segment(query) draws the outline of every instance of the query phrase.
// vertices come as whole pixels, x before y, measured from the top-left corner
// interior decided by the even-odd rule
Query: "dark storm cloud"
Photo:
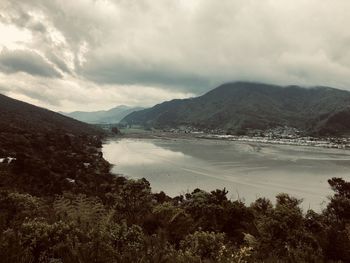
[[[0,54],[0,71],[8,73],[25,72],[29,74],[34,75],[53,78],[61,77],[61,75],[58,71],[54,69],[52,65],[46,61],[43,57],[32,51],[18,50],[11,51],[4,49]]]
[[[125,89],[138,87],[139,92],[143,87],[149,98],[158,98],[181,97],[201,94],[224,82],[242,80],[263,82],[286,85],[295,84],[308,86],[323,85],[346,89],[350,89],[350,53],[348,47],[350,43],[350,31],[346,28],[350,21],[350,1],[346,0],[307,0],[263,0],[259,1],[247,0],[176,0],[79,0],[71,1],[51,0],[1,0],[0,5],[0,23],[12,26],[31,32],[32,40],[23,44],[23,49],[34,50],[46,58],[40,62],[32,62],[32,69],[17,57],[16,63],[7,60],[6,72],[25,71],[32,74],[40,72],[42,62],[49,64],[46,72],[39,74],[52,76],[61,74],[64,81],[80,94],[99,94],[101,102],[106,98],[100,90],[114,89],[120,91],[118,101],[127,100]],[[56,87],[62,87],[62,85],[53,85],[57,92],[48,92],[46,96],[56,96],[58,100],[70,100]],[[150,92],[153,87],[164,92],[162,97],[154,96]],[[76,100],[70,104],[80,103]],[[37,88],[34,83],[32,89]]]
[[[92,60],[92,65],[88,62],[80,72],[82,74],[88,79],[101,84],[112,84],[114,83],[132,85],[143,84],[152,86],[161,87],[165,89],[175,89],[191,91],[200,90],[213,84],[210,80],[198,75],[192,74],[188,72],[180,72],[164,67],[146,67],[138,65],[130,65],[128,62],[124,63],[113,61],[109,61],[108,64]]]

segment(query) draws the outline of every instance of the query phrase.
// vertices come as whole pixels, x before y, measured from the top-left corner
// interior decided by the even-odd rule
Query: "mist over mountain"
[[[112,108],[112,109],[108,110],[96,111],[91,112],[79,111],[69,112],[71,113],[59,112],[67,116],[83,122],[94,124],[111,123],[117,123],[121,121],[124,117],[133,112],[138,111],[144,109],[140,107],[131,107],[123,105]]]
[[[288,126],[297,128],[309,133],[322,135],[333,134],[342,134],[350,131],[350,92],[327,87],[319,87],[305,88],[297,86],[281,86],[257,83],[243,82],[235,82],[222,85],[199,97],[187,99],[178,99],[158,104],[151,108],[131,113],[122,120],[122,123],[156,127],[156,128],[175,127],[186,125],[201,128],[210,128],[236,131],[250,129],[259,129],[263,130],[280,126]]]

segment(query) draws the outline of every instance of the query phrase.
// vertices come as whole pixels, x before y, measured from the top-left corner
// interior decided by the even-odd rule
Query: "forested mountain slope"
[[[187,125],[202,128],[218,128],[226,130],[257,129],[262,130],[279,126],[291,126],[311,133],[330,134],[349,132],[350,128],[349,124],[343,121],[350,117],[350,92],[326,87],[303,88],[296,86],[283,87],[274,85],[244,82],[236,82],[222,85],[200,97],[165,102],[148,109],[132,113],[125,117],[122,122],[130,124],[147,125],[155,127],[177,127],[181,125]]]

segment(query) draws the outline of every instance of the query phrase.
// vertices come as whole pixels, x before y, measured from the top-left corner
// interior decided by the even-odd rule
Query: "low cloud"
[[[38,77],[22,73],[7,75],[0,73],[0,93],[44,107],[59,111],[63,110],[67,112],[78,110],[87,110],[89,111],[114,108],[117,105],[141,106],[150,107],[159,102],[176,98],[185,98],[194,96],[194,94],[186,92],[181,92],[174,90],[167,90],[148,86],[134,85],[107,85],[101,86],[89,81],[82,79],[78,79],[74,77],[66,77],[61,79]]]
[[[229,81],[244,80],[286,85],[294,84],[308,86],[323,85],[350,90],[350,31],[346,28],[350,21],[350,2],[346,0],[331,1],[306,0],[263,0],[259,1],[223,0],[136,0],[78,0],[74,1],[44,0],[2,0],[0,4],[0,23],[30,33],[32,37],[19,41],[5,42],[0,57],[0,68],[7,80],[3,85],[13,88],[9,76],[17,74],[16,78],[24,78],[22,72],[32,75],[29,87],[33,92],[16,90],[53,108],[65,107],[81,109],[85,106],[79,99],[92,97],[94,107],[106,108],[110,105],[125,104],[142,105],[156,103],[162,100],[202,94],[218,85]],[[76,91],[79,96],[64,97],[64,83]],[[35,95],[39,88],[47,90],[45,94],[50,100]],[[49,78],[48,86],[43,88],[42,78]],[[21,52],[15,49],[21,46]]]
[[[16,50],[12,51],[3,49],[0,54],[0,68],[3,72],[10,73],[25,72],[32,75],[54,78],[62,77],[60,73],[47,61],[43,57],[36,53],[32,51],[26,50]]]

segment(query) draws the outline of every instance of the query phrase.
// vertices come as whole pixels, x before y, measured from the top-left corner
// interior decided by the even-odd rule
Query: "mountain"
[[[117,107],[116,107],[106,111],[102,111],[88,112],[78,111],[67,113],[61,113],[67,116],[84,122],[93,124],[110,123],[117,123],[129,114],[135,111],[141,110],[144,108],[138,107],[130,107],[122,105]]]
[[[86,193],[91,192],[96,196],[100,193],[105,193],[100,187],[114,180],[109,172],[110,164],[103,157],[101,152],[102,138],[106,135],[103,130],[92,125],[81,122],[51,111],[1,95],[0,97],[0,189],[11,189],[15,192],[23,192],[39,196],[48,196],[53,197],[58,194],[69,191],[76,193]]]
[[[66,133],[94,135],[102,134],[102,130],[93,126],[73,119],[52,111],[42,108],[17,100],[8,97],[0,94],[0,130],[2,133],[7,132],[12,134],[17,133],[24,133],[28,132],[32,133],[39,132],[41,133],[46,132],[53,132]]]
[[[257,83],[243,82],[235,82],[222,85],[199,97],[186,99],[178,99],[158,104],[151,108],[131,113],[122,120],[123,123],[150,126],[158,128],[177,127],[184,125],[200,128],[221,129],[235,131],[250,129],[266,129],[281,126],[288,126],[300,129],[308,133],[327,134],[336,134],[350,132],[350,122],[344,120],[350,120],[350,92],[327,87],[319,87],[305,88],[297,86],[281,86]]]

